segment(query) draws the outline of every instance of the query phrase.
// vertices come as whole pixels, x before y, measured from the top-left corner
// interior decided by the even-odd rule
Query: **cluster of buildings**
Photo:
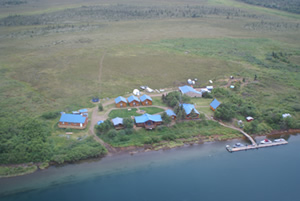
[[[152,105],[152,98],[149,96],[145,94],[139,98],[133,95],[127,98],[127,99],[121,96],[117,97],[115,100],[115,105],[117,108],[126,107],[127,107],[127,103],[130,107],[140,106],[141,105],[145,106]]]

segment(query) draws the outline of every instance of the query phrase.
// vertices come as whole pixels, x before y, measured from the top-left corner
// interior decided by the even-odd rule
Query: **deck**
[[[252,145],[248,145],[240,147],[235,147],[227,146],[226,149],[230,152],[245,151],[253,149],[265,148],[268,147],[276,146],[288,144],[288,142],[287,141],[284,141],[280,142],[274,142],[267,144]]]

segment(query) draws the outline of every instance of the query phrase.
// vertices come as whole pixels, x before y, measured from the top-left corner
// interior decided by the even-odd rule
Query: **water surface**
[[[227,142],[218,142],[180,148],[164,151],[142,153],[134,155],[124,154],[109,157],[99,160],[67,165],[60,167],[54,167],[28,175],[12,178],[0,179],[0,201],[13,200],[33,201],[42,200],[70,200],[74,201],[85,200],[113,200],[146,201],[150,200],[161,201],[224,200],[241,200],[299,201],[300,197],[298,192],[300,185],[300,177],[299,173],[300,165],[300,136],[290,136],[288,145],[249,151],[229,153],[225,150],[225,144],[233,144],[239,140]]]

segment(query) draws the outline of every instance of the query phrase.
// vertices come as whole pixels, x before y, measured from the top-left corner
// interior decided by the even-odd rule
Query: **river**
[[[0,179],[0,201],[41,201],[54,200],[75,201],[79,200],[116,201],[124,200],[133,201],[213,201],[225,200],[260,201],[300,201],[299,189],[300,185],[300,136],[292,135],[288,138],[289,144],[275,147],[231,153],[225,150],[225,144],[233,144],[241,140],[235,140],[224,142],[216,142],[184,147],[163,151],[154,151],[132,155],[122,154],[106,157],[100,160],[90,160],[75,164],[71,164],[58,167],[53,167],[28,175],[17,177]]]

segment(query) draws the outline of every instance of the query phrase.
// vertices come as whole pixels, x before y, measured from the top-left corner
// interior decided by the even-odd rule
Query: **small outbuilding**
[[[149,96],[145,94],[144,95],[140,97],[141,104],[144,105],[152,105],[152,98]]]
[[[127,105],[127,101],[124,97],[120,96],[115,99],[115,103],[116,107],[120,108],[121,107],[126,107]]]
[[[255,119],[253,117],[249,116],[247,118],[246,116],[246,121],[249,122],[253,121]]]
[[[147,113],[141,116],[133,117],[135,118],[135,122],[137,127],[145,127],[147,129],[152,129],[157,128],[155,127],[162,124],[162,120],[161,115],[151,115]]]
[[[283,118],[292,117],[289,113],[284,113],[286,114],[282,114],[282,116]]]
[[[138,89],[134,89],[133,91],[133,95],[138,96],[140,96],[140,91]]]
[[[189,119],[195,119],[199,118],[200,113],[198,112],[193,104],[188,104],[184,103],[179,106],[183,105],[182,106],[185,111],[186,117],[184,118]],[[192,113],[194,110],[195,116],[192,116]]]
[[[137,99],[137,97],[132,95],[133,96],[128,97],[128,99],[127,99],[129,104],[131,107],[138,106],[140,105],[140,101],[138,97]]]
[[[174,111],[170,109],[169,109],[165,111],[166,113],[172,120],[176,120],[176,115]]]
[[[221,103],[216,99],[214,99],[210,104],[210,108],[214,111],[219,107]]]
[[[200,92],[194,89],[193,87],[185,85],[186,86],[183,86],[179,87],[179,89],[181,93],[191,97],[202,97],[202,92]]]
[[[60,119],[59,122],[58,127],[61,128],[69,128],[78,129],[82,129],[86,128],[88,120],[88,118],[87,117],[75,114],[62,114]]]
[[[115,128],[118,129],[123,129],[124,127],[123,122],[123,118],[115,117],[117,118],[112,119],[112,122]]]

